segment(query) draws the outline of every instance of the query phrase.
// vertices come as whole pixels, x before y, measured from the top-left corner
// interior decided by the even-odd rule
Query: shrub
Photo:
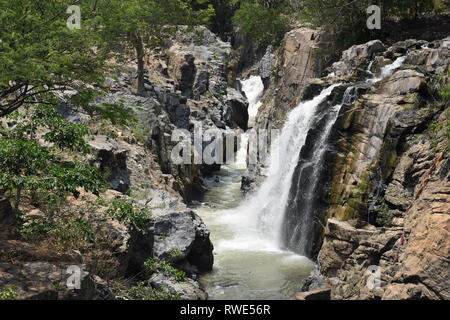
[[[149,258],[144,264],[144,271],[145,275],[149,277],[150,276],[154,273],[159,272],[161,272],[167,276],[174,278],[176,282],[185,282],[187,279],[186,273],[182,271],[175,268],[168,263],[164,261],[159,260],[155,258]]]
[[[21,298],[17,292],[17,287],[13,286],[8,286],[4,288],[3,291],[0,291],[0,301],[5,300],[17,300]]]
[[[141,233],[145,233],[146,231],[145,227],[147,222],[152,219],[151,216],[151,211],[148,209],[139,207],[131,200],[128,201],[123,199],[115,199],[106,213],[108,216],[121,222],[125,224],[134,230]]]
[[[380,226],[385,226],[390,224],[393,220],[393,215],[389,209],[389,208],[384,199],[383,199],[379,205],[375,208],[376,216],[376,224]]]
[[[269,8],[257,2],[256,3],[250,2],[244,2],[236,12],[233,18],[233,23],[249,36],[259,45],[267,45],[272,43],[278,45],[281,40],[283,39],[284,33],[288,31],[289,20],[282,14],[286,7],[282,6],[275,8]]]

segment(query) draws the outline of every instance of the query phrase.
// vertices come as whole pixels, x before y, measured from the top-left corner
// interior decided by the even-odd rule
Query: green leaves
[[[24,114],[20,113],[15,113],[10,116],[18,123],[8,132],[6,137],[0,137],[0,166],[2,170],[0,174],[0,189],[8,189],[11,193],[16,189],[16,205],[19,204],[21,192],[26,191],[38,192],[43,191],[50,192],[62,198],[69,193],[77,197],[79,193],[79,188],[83,188],[87,191],[98,194],[103,185],[101,176],[98,169],[92,167],[85,161],[76,160],[81,154],[87,153],[88,147],[84,139],[88,131],[85,126],[71,123],[64,119],[52,106],[44,105],[37,105],[36,107],[27,109]],[[71,155],[60,153],[68,151],[76,153]]]
[[[87,110],[91,113],[96,113],[101,115],[103,119],[109,119],[113,125],[128,125],[137,122],[137,119],[133,110],[132,109],[128,109],[121,105],[104,103],[102,104],[88,106]]]
[[[93,11],[94,0],[84,0],[79,3],[83,13],[83,28],[79,30],[68,30],[66,9],[74,2],[69,0],[47,1],[21,0],[14,1],[6,0],[0,0],[0,38],[2,42],[0,46],[0,85],[0,116],[8,114],[24,104],[46,101],[42,93],[60,93],[60,98],[77,96],[78,92],[68,91],[81,89],[86,86],[97,88],[103,81],[103,75],[107,68],[106,61],[109,56],[108,52],[94,49],[102,46],[97,30],[99,21]]]
[[[282,39],[284,34],[288,29],[288,20],[282,13],[285,8],[283,7],[279,7],[269,8],[257,2],[244,2],[234,15],[233,19],[233,23],[239,27],[255,41],[258,45],[278,44]]]
[[[135,231],[142,233],[147,233],[145,228],[147,222],[152,219],[150,210],[143,208],[138,207],[133,201],[129,201],[122,199],[115,199],[112,203],[109,209],[106,214],[110,217],[119,221],[125,224],[131,228]]]

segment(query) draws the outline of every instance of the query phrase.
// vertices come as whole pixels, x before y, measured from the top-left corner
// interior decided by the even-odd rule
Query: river
[[[252,223],[258,213],[251,212],[246,205],[247,200],[241,191],[241,178],[246,169],[246,140],[244,136],[242,147],[240,147],[234,164],[222,166],[221,170],[212,177],[205,179],[205,183],[208,188],[203,204],[195,210],[203,219],[211,232],[211,238],[215,248],[215,262],[213,272],[203,275],[200,281],[212,300],[223,299],[237,300],[244,299],[272,299],[276,300],[287,299],[292,299],[299,290],[303,281],[309,274],[313,266],[312,262],[307,258],[288,251],[281,250],[277,242],[256,230],[256,223]],[[260,77],[252,77],[243,82],[243,89],[249,100],[250,127],[252,125],[258,109],[263,88]]]

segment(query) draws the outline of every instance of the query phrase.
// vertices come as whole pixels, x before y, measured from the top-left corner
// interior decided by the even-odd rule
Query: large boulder
[[[226,107],[223,114],[223,118],[226,124],[231,128],[240,128],[247,131],[249,118],[248,109],[248,102],[243,96],[243,95],[236,90],[229,87],[227,97]]]
[[[343,52],[341,60],[333,64],[331,69],[337,77],[340,77],[348,75],[356,69],[360,67],[370,59],[374,58],[375,54],[382,52],[386,50],[386,48],[383,43],[379,40],[374,40],[361,45],[355,45],[348,49]]]
[[[384,83],[382,88],[384,92],[390,95],[404,95],[417,92],[421,90],[426,90],[427,85],[423,74],[413,70],[401,70],[396,72]]]
[[[157,258],[170,262],[180,269],[194,275],[203,272],[211,271],[214,259],[213,254],[213,246],[210,240],[210,233],[199,216],[192,211],[186,211],[182,212],[175,212],[161,215],[156,217],[152,224],[154,236],[153,255]]]

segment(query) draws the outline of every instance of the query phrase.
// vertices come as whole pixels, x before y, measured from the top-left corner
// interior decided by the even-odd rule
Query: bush
[[[233,23],[249,36],[259,45],[267,45],[272,43],[278,45],[284,37],[284,33],[288,31],[289,19],[282,14],[286,7],[281,6],[278,8],[268,8],[259,3],[245,2],[241,6],[236,12],[233,18]]]
[[[64,199],[68,194],[72,194],[77,198],[79,194],[79,188],[98,194],[103,185],[98,169],[92,167],[79,156],[87,154],[88,148],[84,138],[87,133],[87,127],[71,123],[62,118],[54,107],[41,105],[34,108],[27,109],[22,112],[11,115],[18,123],[8,132],[6,136],[0,137],[0,168],[0,189],[4,189],[9,196],[15,198],[15,209],[18,209],[24,192],[45,194],[55,196],[59,199]],[[69,162],[68,157],[75,160]]]
[[[375,208],[376,216],[376,224],[379,226],[385,226],[390,224],[393,220],[393,215],[389,209],[389,208],[384,199],[383,199],[379,205]]]
[[[83,246],[90,243],[94,243],[96,240],[95,232],[87,219],[72,216],[56,216],[34,217],[24,221],[20,229],[20,236],[26,241],[47,241],[48,245],[59,251],[65,251],[73,249],[79,249]]]
[[[153,274],[157,272],[161,272],[167,276],[174,278],[178,282],[183,282],[187,281],[187,276],[184,272],[175,268],[168,263],[164,261],[159,260],[155,258],[149,258],[144,264],[144,272],[147,277],[149,277]]]
[[[17,300],[21,298],[17,292],[17,287],[13,286],[6,286],[3,291],[0,291],[0,301],[5,300]]]
[[[148,209],[139,207],[131,200],[128,201],[123,199],[115,199],[106,213],[106,215],[121,222],[125,224],[134,230],[141,233],[146,233],[146,223],[151,220],[151,211]]]

